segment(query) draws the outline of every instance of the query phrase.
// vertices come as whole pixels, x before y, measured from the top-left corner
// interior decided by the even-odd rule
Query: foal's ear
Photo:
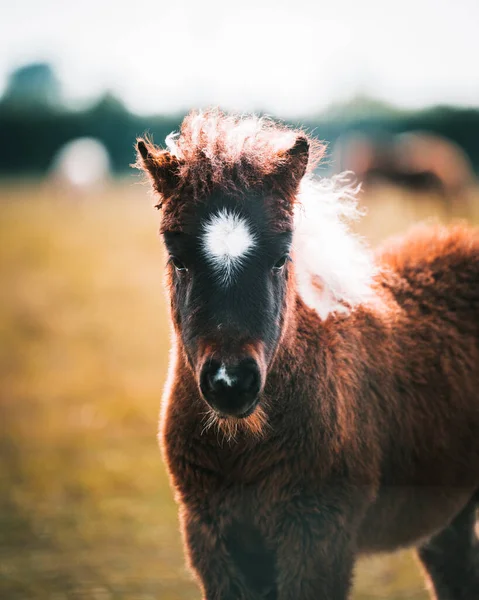
[[[147,140],[140,138],[136,142],[137,156],[137,161],[133,166],[147,173],[156,192],[164,198],[172,194],[178,183],[180,163],[176,156],[172,155],[169,151],[163,150]],[[161,202],[156,206],[161,207]]]
[[[296,138],[295,142],[291,148],[286,152],[287,160],[287,165],[293,175],[295,180],[298,184],[306,172],[308,164],[310,151],[310,144],[308,138],[304,135],[299,134]]]

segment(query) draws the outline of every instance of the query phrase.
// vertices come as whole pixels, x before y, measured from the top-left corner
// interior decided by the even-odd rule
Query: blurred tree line
[[[183,115],[138,116],[128,111],[121,101],[108,92],[89,107],[81,110],[69,109],[63,101],[60,83],[50,65],[43,63],[35,63],[20,67],[11,73],[6,89],[0,101],[0,139],[4,140],[0,147],[0,175],[44,175],[51,165],[53,158],[64,144],[79,137],[93,137],[102,142],[108,151],[114,173],[123,173],[134,159],[133,145],[136,137],[145,132],[150,132],[156,142],[161,144],[170,132],[179,128]],[[455,141],[468,155],[477,174],[479,171],[479,110],[447,107],[436,107],[417,112],[401,111],[380,102],[362,97],[348,103],[331,107],[328,111],[302,120],[298,123],[306,126],[323,140],[332,143],[343,133],[353,131],[375,136],[418,130],[433,132]]]

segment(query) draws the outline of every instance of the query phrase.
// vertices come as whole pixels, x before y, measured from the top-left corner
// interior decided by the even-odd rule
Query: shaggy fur
[[[264,180],[284,165],[287,158],[287,151],[293,144],[299,133],[277,123],[266,117],[227,115],[216,109],[211,109],[205,112],[193,112],[184,119],[179,134],[172,134],[166,139],[167,149],[179,162],[178,177],[179,188],[191,187],[193,197],[198,198],[218,187],[225,191],[242,194],[247,190],[264,185]],[[310,148],[314,148],[314,152],[310,152],[307,170],[311,171],[323,155],[324,147],[315,140],[308,137]],[[302,136],[307,137],[303,131]]]
[[[205,420],[206,406],[181,341],[181,331],[173,304],[174,342],[161,419],[161,443],[179,506],[186,553],[206,600],[345,600],[349,593],[355,560],[360,553],[387,551],[414,545],[431,582],[431,594],[440,600],[479,599],[479,551],[473,528],[479,481],[479,234],[465,226],[417,228],[406,236],[385,243],[361,277],[364,287],[351,286],[324,275],[317,291],[337,306],[323,315],[303,301],[294,276],[295,263],[289,263],[280,342],[267,370],[266,380],[252,428],[237,425],[245,420],[229,420],[225,430]],[[296,162],[288,155],[289,166],[282,164],[271,141],[277,126],[268,121],[266,129],[214,112],[213,127],[202,135],[197,113],[188,117],[168,156],[140,141],[139,162],[161,191],[168,226],[180,226],[185,214],[173,209],[176,202],[195,212],[203,192],[219,184],[223,191],[262,185],[257,173],[250,165],[263,166],[265,204],[276,200],[274,218],[292,221],[297,198],[277,198],[278,190],[294,190]],[[182,167],[174,166],[173,175],[162,170],[166,162],[174,163],[181,156]],[[170,186],[174,180],[182,191],[177,193]],[[346,263],[344,273],[355,276]],[[173,279],[168,279],[173,299]],[[210,152],[199,156],[203,146]],[[278,180],[270,186],[270,175]]]

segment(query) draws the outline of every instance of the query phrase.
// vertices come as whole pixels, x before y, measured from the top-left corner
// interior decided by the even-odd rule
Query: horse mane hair
[[[216,108],[203,111],[192,111],[184,118],[179,132],[170,134],[166,139],[167,150],[178,160],[177,175],[178,189],[188,188],[189,195],[197,198],[202,196],[213,188],[240,194],[246,190],[261,187],[266,178],[278,172],[288,161],[287,151],[292,147],[299,136],[306,138],[309,144],[309,155],[307,171],[311,173],[324,154],[325,145],[298,129],[293,129],[266,116],[227,114]]]
[[[300,295],[305,303],[316,311],[322,319],[335,312],[347,313],[356,306],[372,300],[374,279],[377,273],[373,252],[361,238],[350,230],[350,223],[361,218],[363,212],[358,206],[357,196],[361,187],[355,183],[351,173],[346,172],[327,178],[321,178],[310,175],[303,179],[295,208],[295,228],[293,240],[296,278]]]

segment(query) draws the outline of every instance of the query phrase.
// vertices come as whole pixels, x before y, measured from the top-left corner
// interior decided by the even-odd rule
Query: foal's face
[[[260,197],[249,197],[239,200],[218,193],[203,203],[198,203],[181,225],[181,230],[164,231],[163,236],[169,257],[168,265],[173,317],[201,393],[206,402],[221,416],[246,417],[253,413],[260,399],[268,368],[275,353],[282,331],[288,279],[290,275],[290,256],[292,233],[289,227],[276,230],[269,210]]]
[[[310,142],[305,135],[254,117],[227,116],[216,110],[190,114],[183,122],[180,133],[169,146],[173,151],[160,149],[142,139],[138,140],[138,166],[148,174],[162,209],[162,231],[168,255],[168,274],[173,321],[202,396],[220,417],[246,418],[253,413],[261,397],[268,371],[281,338],[289,312],[287,299],[294,293],[290,258],[294,204],[301,180],[309,164]]]

